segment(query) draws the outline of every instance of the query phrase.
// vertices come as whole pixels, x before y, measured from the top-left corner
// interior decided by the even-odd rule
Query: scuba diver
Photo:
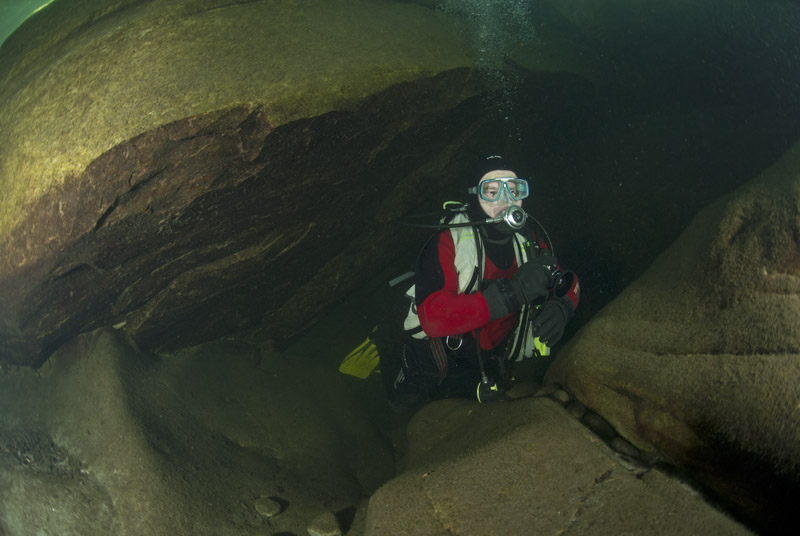
[[[431,399],[453,397],[476,398],[481,402],[502,400],[510,374],[510,365],[527,357],[550,354],[550,347],[560,339],[579,302],[578,276],[559,267],[546,232],[539,224],[544,237],[538,237],[528,224],[529,215],[520,207],[529,193],[528,181],[519,177],[500,155],[491,155],[478,161],[470,174],[468,193],[475,195],[476,202],[449,204],[448,214],[437,227],[441,229],[425,244],[415,267],[415,283],[406,294],[412,301],[404,323],[406,340],[401,355],[393,351],[392,362],[382,359],[382,380],[394,407],[411,408]]]

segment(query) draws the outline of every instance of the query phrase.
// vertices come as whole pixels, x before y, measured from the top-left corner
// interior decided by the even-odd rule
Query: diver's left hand
[[[566,324],[572,313],[572,305],[570,299],[563,297],[549,297],[538,311],[532,322],[533,335],[549,346],[553,346],[563,335]]]

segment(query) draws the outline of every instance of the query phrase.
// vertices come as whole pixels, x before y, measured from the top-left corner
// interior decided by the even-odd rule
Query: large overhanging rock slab
[[[403,244],[386,222],[418,203],[420,184],[436,189],[447,180],[443,170],[458,152],[472,150],[463,138],[479,129],[482,119],[470,98],[484,90],[447,16],[414,4],[376,1],[239,2],[212,0],[150,2],[94,0],[80,3],[56,1],[26,23],[3,46],[0,62],[0,351],[0,361],[38,366],[66,337],[107,324],[123,325],[136,344],[149,349],[168,351],[265,323],[267,335],[287,338],[306,326],[325,304],[343,294]]]
[[[548,373],[548,381],[562,384],[581,401],[607,419],[625,437],[641,449],[657,453],[688,470],[761,525],[778,530],[791,514],[800,488],[800,208],[800,146],[796,146],[762,175],[702,211],[672,246],[658,258],[649,270],[592,320],[560,354]]]

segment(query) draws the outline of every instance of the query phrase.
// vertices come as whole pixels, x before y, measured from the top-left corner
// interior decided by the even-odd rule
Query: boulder
[[[703,210],[647,271],[581,329],[557,357],[545,380],[565,386],[579,401],[605,418],[618,432],[638,448],[658,455],[691,473],[749,519],[766,530],[779,528],[792,515],[790,507],[800,494],[800,258],[800,144],[796,146],[763,174]]]
[[[165,359],[135,351],[113,330],[100,330],[79,336],[62,346],[40,370],[14,366],[0,375],[0,535],[49,534],[92,536],[175,535],[253,536],[279,532],[301,534],[321,511],[357,511],[366,497],[394,474],[394,459],[384,437],[376,431],[364,409],[356,404],[336,370],[304,357],[272,354],[229,340],[191,348]]]
[[[370,499],[366,535],[430,536],[434,535],[583,534],[750,534],[749,530],[709,505],[688,486],[658,470],[637,467],[625,462],[557,403],[547,398],[531,398],[485,406],[469,401],[444,400],[430,404],[414,416],[409,426],[409,456],[406,470],[377,491]]]

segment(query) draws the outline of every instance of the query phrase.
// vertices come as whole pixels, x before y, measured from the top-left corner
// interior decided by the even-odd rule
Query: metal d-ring
[[[446,344],[448,348],[452,351],[456,351],[456,350],[460,349],[463,344],[463,338],[459,336],[447,336],[446,339]],[[457,341],[457,345],[452,347],[451,343],[451,339],[455,341]]]

